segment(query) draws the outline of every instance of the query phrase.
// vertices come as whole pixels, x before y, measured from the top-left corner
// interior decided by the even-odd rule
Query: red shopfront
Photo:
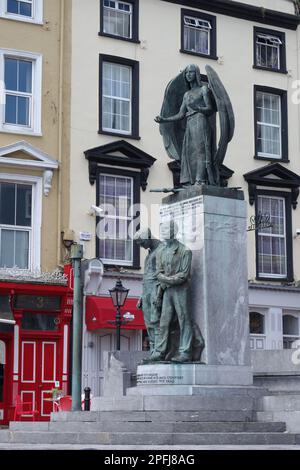
[[[101,396],[103,393],[103,386],[105,371],[104,357],[103,352],[116,350],[116,327],[109,322],[116,320],[116,310],[113,305],[111,298],[106,296],[87,296],[85,304],[85,325],[83,339],[83,351],[82,384],[83,388],[89,386],[93,396]],[[122,325],[120,346],[122,351],[138,351],[143,349],[143,339],[146,334],[146,329],[142,311],[136,308],[138,298],[134,297],[127,298],[124,306],[121,310],[122,319],[128,318],[129,312],[131,319],[124,325]]]
[[[28,283],[0,282],[0,296],[2,300],[2,304],[9,305],[16,325],[0,324],[0,339],[2,346],[2,360],[0,380],[0,424],[6,424],[12,419],[15,400],[17,394],[21,396],[22,401],[34,403],[39,413],[37,419],[41,421],[48,421],[53,407],[52,396],[52,388],[58,388],[69,394],[70,342],[70,327],[72,315],[73,293],[69,286],[62,285]]]

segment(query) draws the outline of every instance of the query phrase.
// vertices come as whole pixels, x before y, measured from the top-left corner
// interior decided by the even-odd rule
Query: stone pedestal
[[[201,360],[209,366],[227,366],[238,367],[246,373],[240,373],[245,379],[245,384],[249,385],[250,362],[248,305],[247,242],[246,238],[247,220],[247,208],[242,191],[232,189],[208,187],[203,186],[184,190],[163,199],[160,215],[162,221],[170,217],[174,218],[179,227],[178,239],[190,248],[193,253],[193,257],[191,277],[191,305],[193,317],[200,328],[205,340],[205,347]]]

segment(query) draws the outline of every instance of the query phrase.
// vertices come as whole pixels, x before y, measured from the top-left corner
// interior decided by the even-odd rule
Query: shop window
[[[249,318],[250,328],[250,348],[253,349],[265,349],[265,343],[266,339],[265,334],[265,316],[262,314],[258,312],[250,312]]]
[[[22,318],[22,329],[25,330],[53,331],[57,331],[60,321],[56,314],[44,314],[32,313],[24,312]]]
[[[21,295],[16,295],[14,298],[14,306],[16,309],[20,309],[52,311],[60,311],[60,304],[61,298],[58,296],[43,296]]]
[[[257,312],[250,312],[250,334],[264,334],[265,332],[265,319],[264,315]]]
[[[294,342],[298,340],[299,340],[300,336],[299,335],[299,318],[293,315],[284,315],[283,318],[283,345],[284,349],[291,349],[295,347]]]

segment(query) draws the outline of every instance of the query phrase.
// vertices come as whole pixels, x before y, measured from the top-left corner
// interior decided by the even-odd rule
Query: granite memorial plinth
[[[193,320],[199,327],[205,340],[205,346],[200,363],[174,364],[147,364],[138,366],[137,375],[137,386],[147,385],[147,376],[150,385],[242,385],[249,386],[253,383],[250,358],[248,302],[247,247],[247,208],[242,191],[228,188],[218,188],[210,186],[193,186],[163,199],[160,216],[162,222],[170,218],[175,220],[179,229],[177,238],[192,251],[192,265],[190,285],[191,305]]]

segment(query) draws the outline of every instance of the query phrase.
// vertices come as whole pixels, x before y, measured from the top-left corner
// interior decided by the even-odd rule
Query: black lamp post
[[[116,320],[111,321],[107,322],[116,326],[117,338],[117,350],[120,351],[120,342],[121,326],[127,323],[127,320],[122,320],[121,315],[120,308],[124,306],[129,290],[124,287],[120,279],[118,279],[114,288],[109,290],[110,295],[114,305],[117,310],[116,316]]]

